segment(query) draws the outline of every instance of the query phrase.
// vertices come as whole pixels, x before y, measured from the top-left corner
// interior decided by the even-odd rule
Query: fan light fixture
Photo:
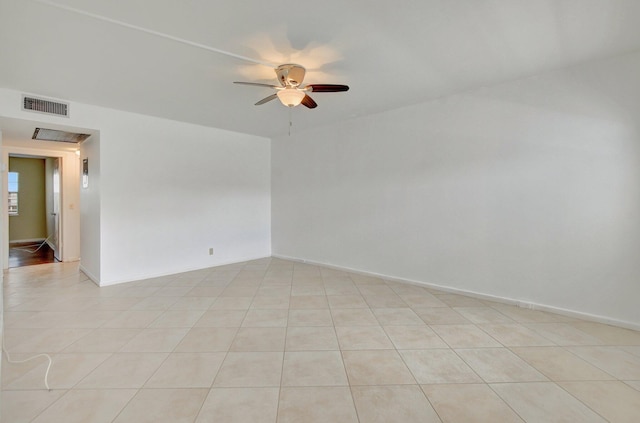
[[[295,107],[301,103],[306,94],[302,91],[295,88],[286,88],[278,91],[277,96],[283,105],[290,107]]]

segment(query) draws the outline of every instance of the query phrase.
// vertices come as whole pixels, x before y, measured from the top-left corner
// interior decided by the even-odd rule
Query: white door
[[[54,252],[54,257],[59,261],[61,261],[60,231],[60,212],[61,196],[60,165],[60,158],[53,159],[53,178],[52,176],[53,184],[52,191],[53,205],[53,209],[51,213],[53,217],[53,232],[50,239],[50,242]]]

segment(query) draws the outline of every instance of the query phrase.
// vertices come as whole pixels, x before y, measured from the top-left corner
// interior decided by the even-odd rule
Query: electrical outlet
[[[209,248],[209,255],[213,255],[213,248]]]

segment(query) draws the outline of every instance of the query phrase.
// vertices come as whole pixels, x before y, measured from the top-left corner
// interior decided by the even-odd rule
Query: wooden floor
[[[36,250],[40,244],[36,243],[17,243],[10,245],[9,254],[9,267],[11,268],[58,262],[54,257],[53,250],[46,244],[35,253],[29,252]]]

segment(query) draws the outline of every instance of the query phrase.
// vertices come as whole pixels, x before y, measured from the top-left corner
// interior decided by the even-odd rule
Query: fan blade
[[[244,82],[239,82],[235,81],[234,84],[248,85],[252,86],[256,86],[272,88],[282,88],[274,85],[260,83]]]
[[[254,104],[257,106],[257,105],[261,105],[266,103],[277,98],[277,94],[273,94],[261,100]]]
[[[302,104],[308,108],[312,109],[317,107],[317,104],[310,96],[306,95],[305,96],[302,100],[301,103]]]
[[[339,92],[348,91],[349,89],[348,85],[330,84],[310,84],[305,87],[305,89],[310,88],[312,92]]]

